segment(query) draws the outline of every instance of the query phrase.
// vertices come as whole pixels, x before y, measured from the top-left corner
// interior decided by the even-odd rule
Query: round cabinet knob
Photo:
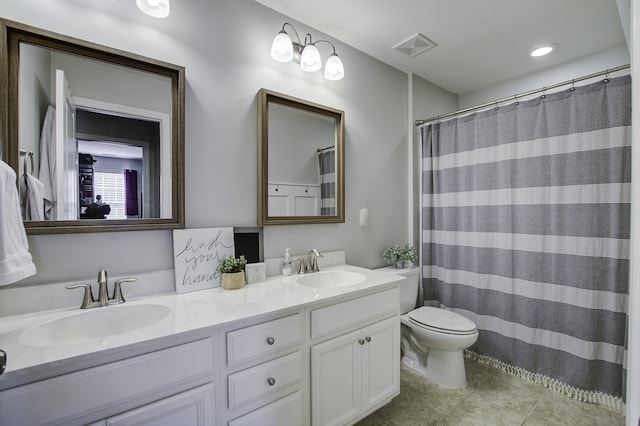
[[[276,381],[275,378],[271,377],[269,377],[267,381],[269,385],[270,386],[274,386]]]
[[[360,345],[364,345],[365,344],[365,340],[363,339],[359,339],[358,342]]]
[[[366,342],[371,342],[372,338],[370,336],[366,336],[368,337],[365,337]]]
[[[275,339],[272,337],[268,337],[266,340],[266,341],[268,344],[269,345],[273,345],[275,343]]]

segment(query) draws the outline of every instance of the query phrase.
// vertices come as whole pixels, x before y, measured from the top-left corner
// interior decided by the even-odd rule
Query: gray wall
[[[82,0],[51,0],[34,5],[22,0],[3,0],[2,17],[184,66],[186,70],[186,224],[188,228],[255,225],[257,205],[257,125],[256,92],[262,87],[344,110],[346,127],[346,224],[274,226],[265,228],[265,257],[279,257],[287,246],[294,253],[306,252],[311,246],[323,250],[346,249],[348,263],[366,267],[383,266],[381,254],[386,245],[407,239],[408,196],[407,191],[408,125],[407,75],[335,40],[249,0],[188,0],[173,2],[171,16],[163,20],[148,17],[138,11],[133,1],[89,2]],[[28,241],[39,273],[23,282],[29,284],[94,277],[99,268],[107,268],[111,275],[131,275],[142,272],[173,268],[171,231],[146,231],[139,232],[30,236]],[[305,74],[296,65],[276,63],[269,56],[271,41],[285,21],[292,22],[300,33],[311,32],[315,38],[327,38],[334,42],[345,66],[346,78],[337,82],[326,81],[321,73]],[[370,208],[369,227],[360,228],[358,217],[361,207]],[[329,53],[321,50],[324,59]]]

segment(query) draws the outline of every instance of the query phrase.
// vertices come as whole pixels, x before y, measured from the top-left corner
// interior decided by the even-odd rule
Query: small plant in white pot
[[[384,260],[388,263],[393,265],[397,268],[403,268],[402,251],[402,246],[395,245],[385,249],[382,255]]]
[[[387,248],[383,253],[383,258],[390,264],[394,265],[396,268],[401,269],[405,267],[405,263],[413,263],[415,259],[416,254],[414,247],[407,242],[404,246],[396,245]]]
[[[243,254],[239,257],[235,257],[232,253],[232,255],[226,256],[220,259],[217,267],[216,272],[221,273],[221,287],[228,290],[239,289],[245,285],[245,280],[244,267],[246,264],[246,259]]]
[[[407,242],[402,249],[402,251],[401,258],[403,262],[405,267],[407,267],[412,266],[416,259],[416,251],[415,247]],[[411,264],[412,265],[407,265],[407,264]]]

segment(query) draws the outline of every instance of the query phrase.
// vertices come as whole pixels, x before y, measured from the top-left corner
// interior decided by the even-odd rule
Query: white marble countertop
[[[315,303],[328,301],[367,292],[379,287],[384,287],[404,278],[392,274],[346,265],[325,268],[321,271],[342,270],[358,272],[367,277],[362,283],[337,288],[317,288],[299,285],[296,281],[303,275],[269,277],[265,282],[247,285],[237,290],[212,289],[180,294],[170,293],[146,296],[128,300],[125,304],[85,310],[71,308],[4,317],[0,321],[0,346],[7,354],[7,370],[0,377],[0,390],[9,388],[51,375],[56,370],[60,374],[70,370],[69,364],[89,366],[92,360],[106,356],[121,358],[117,353],[130,352],[136,347],[155,340],[220,326],[236,321],[289,309],[299,308]],[[23,344],[20,339],[23,333],[33,327],[65,316],[78,315],[97,309],[114,309],[135,304],[158,304],[170,308],[170,314],[155,324],[126,333],[105,338],[81,343],[57,346],[36,347]]]

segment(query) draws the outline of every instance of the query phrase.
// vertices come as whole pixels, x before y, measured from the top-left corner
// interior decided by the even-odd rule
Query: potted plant
[[[416,255],[415,247],[411,245],[407,242],[404,246],[395,245],[387,248],[383,253],[383,257],[389,264],[393,264],[396,268],[401,269],[405,267],[405,263],[414,263]]]
[[[246,259],[243,254],[239,257],[235,257],[233,254],[220,258],[216,272],[221,274],[221,287],[228,290],[239,289],[245,285],[245,280],[244,267],[246,263]]]
[[[383,254],[383,258],[390,264],[394,264],[396,268],[403,268],[404,262],[402,259],[403,249],[401,246],[395,245],[384,250]]]
[[[401,259],[402,259],[404,264],[411,263],[412,265],[415,261],[416,257],[416,251],[415,247],[407,242],[402,249]]]

